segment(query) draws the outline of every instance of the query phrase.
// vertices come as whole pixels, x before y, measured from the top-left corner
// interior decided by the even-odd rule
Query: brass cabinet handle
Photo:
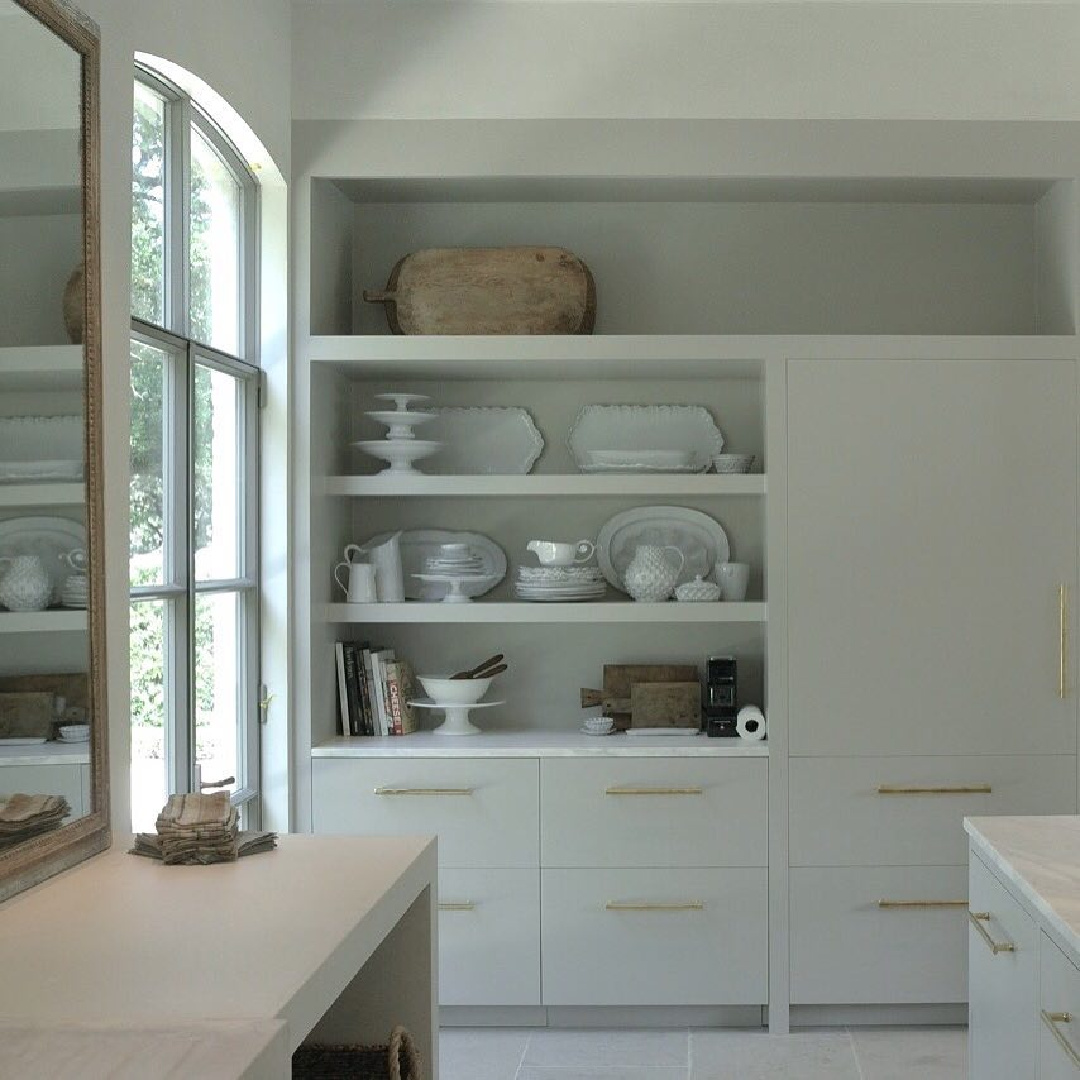
[[[892,900],[882,899],[877,901],[878,909],[887,910],[966,908],[968,904],[968,900]]]
[[[993,939],[982,923],[990,921],[992,915],[988,912],[974,912],[968,911],[968,917],[970,922],[975,928],[991,950],[994,956],[1004,952],[1016,952],[1016,945],[1011,942],[998,942]]]
[[[1058,693],[1059,699],[1064,700],[1068,695],[1068,651],[1069,629],[1068,596],[1068,586],[1062,583],[1059,587],[1059,664]]]
[[[1073,1019],[1072,1014],[1065,1012],[1049,1012],[1044,1009],[1039,1012],[1044,1023],[1049,1029],[1058,1043],[1070,1059],[1076,1068],[1080,1069],[1080,1055],[1057,1025],[1071,1023]]]
[[[472,901],[461,901],[457,902],[439,902],[437,906],[440,911],[471,911],[475,910],[476,904]]]
[[[695,796],[704,794],[702,787],[607,787],[605,794],[611,796]]]
[[[991,784],[952,785],[948,786],[905,786],[884,784],[878,786],[877,792],[879,795],[892,796],[951,795],[984,794],[992,794]]]
[[[374,789],[374,794],[378,796],[451,795],[473,795],[474,788],[398,788],[378,787]]]
[[[704,901],[691,901],[666,903],[658,902],[653,903],[643,902],[629,902],[609,901],[605,906],[607,911],[620,912],[643,912],[647,911],[668,912],[702,911],[705,907]]]

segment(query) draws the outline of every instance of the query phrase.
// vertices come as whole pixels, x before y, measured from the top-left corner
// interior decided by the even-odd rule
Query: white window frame
[[[264,397],[264,377],[258,363],[260,233],[258,183],[234,145],[182,90],[146,67],[136,64],[134,77],[165,101],[164,252],[164,326],[132,317],[131,339],[162,350],[167,359],[163,395],[163,477],[166,521],[173,525],[164,538],[163,584],[131,587],[130,602],[165,601],[165,779],[171,792],[189,792],[225,778],[202,776],[195,758],[195,607],[197,597],[221,592],[244,596],[244,618],[239,625],[244,651],[238,660],[242,688],[237,700],[243,716],[237,732],[237,785],[230,798],[243,810],[245,827],[259,827],[261,674],[260,670],[259,413]],[[224,353],[191,337],[189,254],[190,249],[191,131],[195,128],[214,148],[240,185],[240,255],[238,267],[239,354]],[[240,380],[238,431],[243,432],[238,454],[242,504],[239,555],[244,577],[198,581],[195,574],[193,460],[195,375],[199,365],[224,373]]]

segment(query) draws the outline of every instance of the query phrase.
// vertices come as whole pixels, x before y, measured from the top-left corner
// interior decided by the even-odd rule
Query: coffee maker
[[[706,734],[711,737],[736,737],[737,701],[736,659],[730,656],[711,656],[706,659],[706,673],[704,711]]]

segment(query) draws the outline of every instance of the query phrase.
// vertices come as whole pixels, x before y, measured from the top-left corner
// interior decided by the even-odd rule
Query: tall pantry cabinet
[[[1073,361],[1017,360],[837,360],[791,361],[788,366],[788,652],[790,731],[789,817],[791,1002],[798,1005],[966,1002],[966,851],[961,821],[966,814],[1052,814],[1076,812],[1076,638],[1067,627],[1078,578],[1077,495],[1077,367]]]

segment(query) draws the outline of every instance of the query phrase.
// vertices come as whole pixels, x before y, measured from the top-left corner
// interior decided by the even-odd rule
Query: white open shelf
[[[83,345],[55,345],[31,347],[0,347],[0,390],[80,390],[83,384]]]
[[[0,484],[0,508],[9,508],[84,505],[86,496],[85,484],[80,483],[53,482]]]
[[[325,476],[314,492],[321,495],[389,498],[426,497],[625,497],[763,496],[766,491],[766,476],[762,474],[725,475],[711,474],[624,474],[453,476],[395,476],[385,473],[375,476]]]
[[[0,633],[28,633],[37,632],[46,633],[77,632],[86,631],[88,624],[88,618],[86,610],[49,610],[37,612],[12,612],[0,610]]]
[[[513,623],[518,624],[568,623],[669,624],[729,624],[733,623],[760,624],[767,621],[767,607],[764,602],[666,603],[642,603],[625,600],[600,602],[548,603],[477,601],[470,603],[413,602],[362,604],[335,603],[323,604],[319,610],[321,621],[325,623],[399,624]]]

